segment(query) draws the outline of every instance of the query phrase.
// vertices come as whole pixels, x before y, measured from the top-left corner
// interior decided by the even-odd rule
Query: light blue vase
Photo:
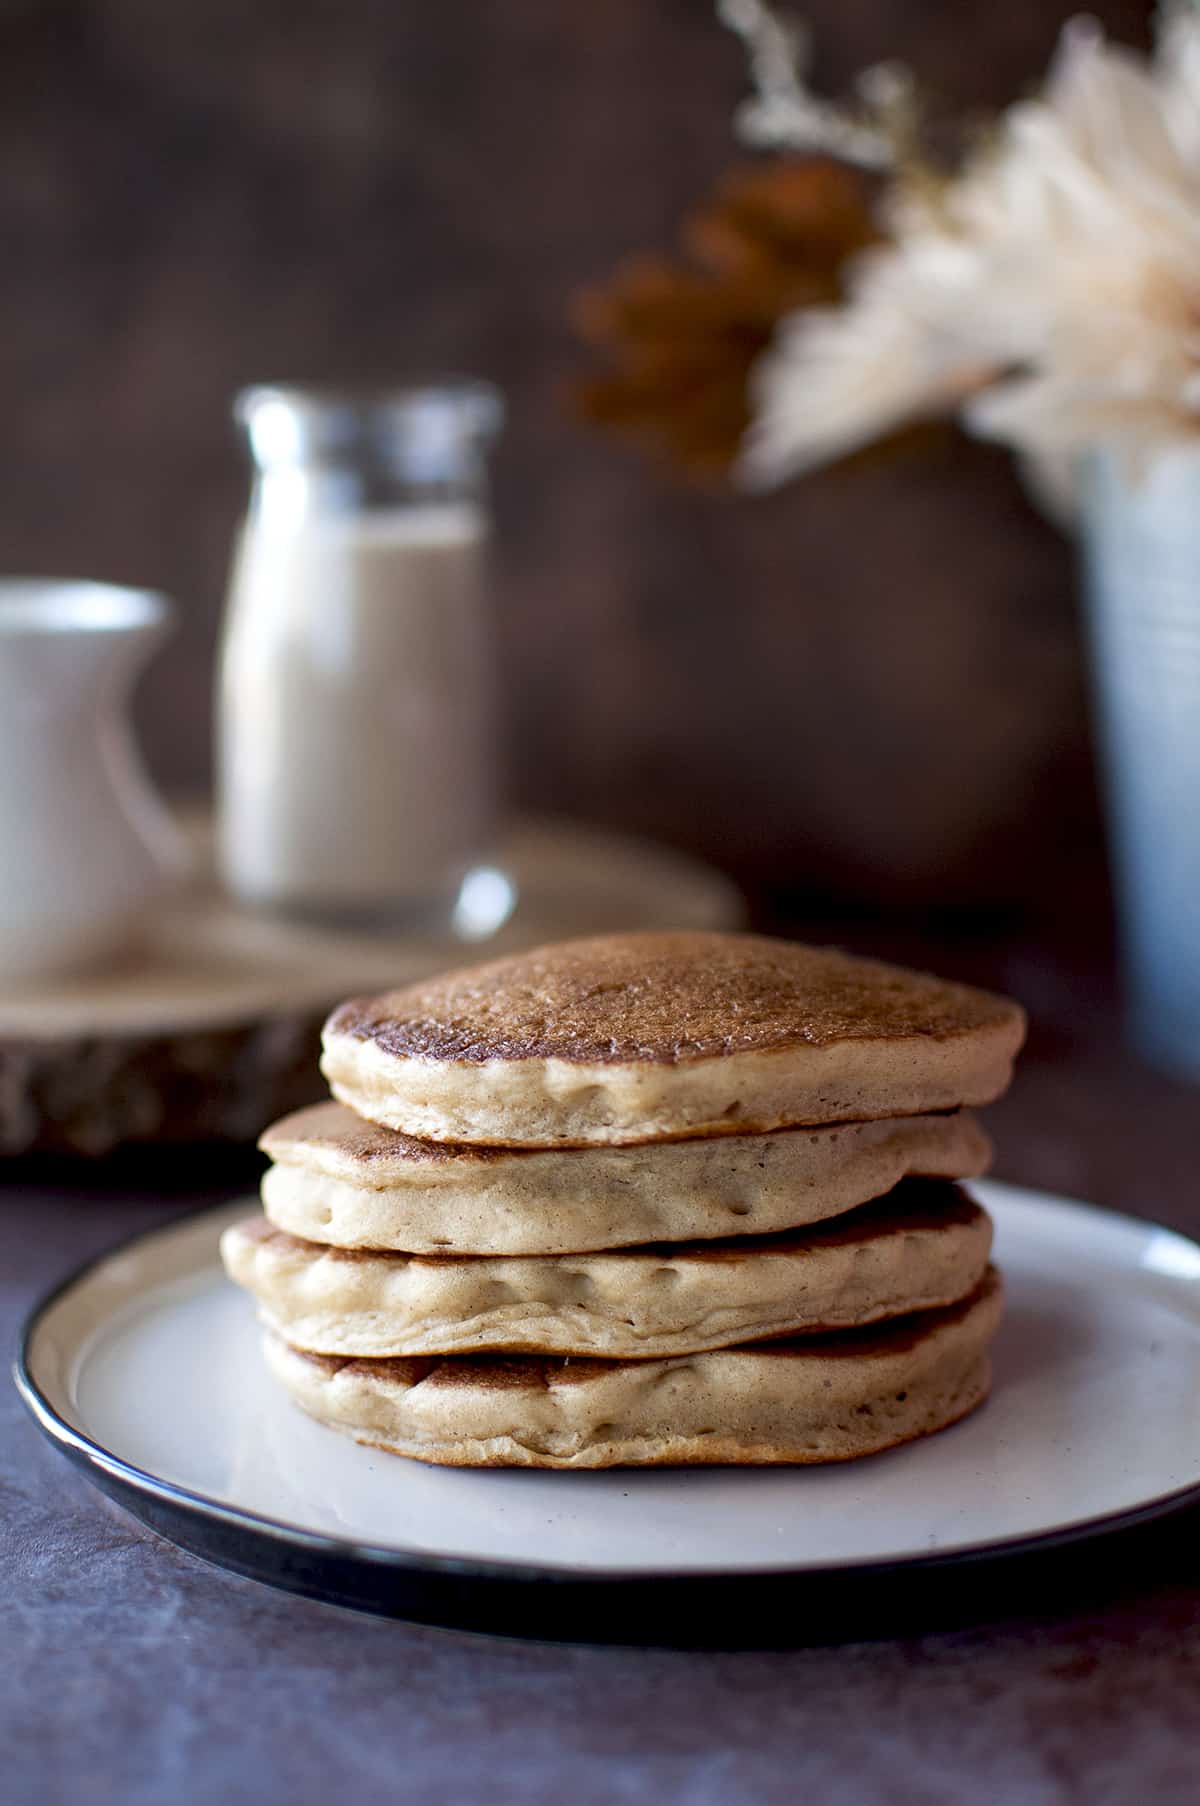
[[[1102,757],[1107,789],[1111,851],[1124,956],[1129,1027],[1136,1046],[1150,1062],[1180,1078],[1200,1082],[1200,437],[1145,458],[1113,448],[1092,454],[1085,468],[1082,521],[1089,626]]]

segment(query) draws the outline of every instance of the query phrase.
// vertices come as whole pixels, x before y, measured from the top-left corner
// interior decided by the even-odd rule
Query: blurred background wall
[[[0,493],[0,565],[10,572],[92,575],[159,585],[179,600],[182,627],[140,700],[154,770],[178,793],[207,785],[211,667],[230,539],[247,478],[228,417],[232,391],[262,378],[381,381],[452,369],[490,375],[508,392],[512,414],[498,470],[499,588],[515,800],[657,834],[707,855],[761,891],[896,907],[1028,905],[1062,914],[1093,893],[1098,837],[1070,547],[1032,511],[1005,457],[947,436],[904,463],[825,475],[761,500],[695,492],[573,420],[563,390],[587,361],[567,323],[571,296],[630,251],[661,245],[735,154],[729,118],[744,87],[741,53],[702,0],[400,4],[388,0],[0,0],[0,377],[5,455]],[[955,105],[998,105],[1035,80],[1071,7],[1066,1],[810,0],[821,82],[836,89],[864,62],[897,55]],[[1145,41],[1147,8],[1111,0],[1092,9],[1120,36]]]

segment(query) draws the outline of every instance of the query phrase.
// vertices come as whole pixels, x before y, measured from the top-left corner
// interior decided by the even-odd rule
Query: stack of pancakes
[[[564,943],[339,1008],[326,1025],[322,1066],[336,1100],[275,1124],[261,1144],[274,1163],[262,1182],[266,1217],[227,1230],[222,1247],[229,1274],[257,1298],[271,1367],[306,1411],[364,1442],[437,1464],[567,1468],[649,1464],[822,1462],[868,1454],[954,1422],[983,1400],[989,1384],[987,1349],[1002,1307],[987,1214],[953,1182],[985,1170],[991,1147],[968,1108],[1003,1092],[1025,1029],[1019,1006],[973,989],[839,953],[745,935],[638,934]]]

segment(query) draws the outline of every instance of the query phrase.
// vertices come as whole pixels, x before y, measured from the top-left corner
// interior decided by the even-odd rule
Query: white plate
[[[496,1610],[481,1603],[488,1585],[557,1582],[560,1606],[578,1629],[581,1591],[692,1586],[843,1576],[869,1577],[1072,1538],[1172,1508],[1200,1489],[1200,1245],[1130,1218],[989,1182],[972,1187],[997,1219],[997,1257],[1008,1279],[1008,1313],[996,1347],[994,1396],[981,1412],[949,1431],[868,1460],[826,1468],[548,1473],[437,1469],[365,1449],[302,1416],[263,1369],[250,1299],[223,1280],[215,1249],[221,1228],[252,1207],[244,1202],[154,1231],[86,1268],[37,1309],[26,1334],[17,1382],[40,1427],[100,1485],[173,1539],[238,1570],[325,1597],[409,1615],[495,1624]]]

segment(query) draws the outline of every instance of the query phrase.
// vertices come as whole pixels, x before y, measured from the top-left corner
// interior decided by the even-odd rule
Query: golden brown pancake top
[[[891,1040],[949,1038],[983,1030],[1009,1029],[1015,1049],[1023,1032],[1024,1014],[1014,1002],[973,988],[841,952],[755,936],[712,933],[639,933],[560,943],[451,974],[377,997],[352,999],[334,1012],[327,1026],[331,1032],[371,1041],[389,1056],[472,1063],[550,1058],[580,1063],[680,1063],[731,1054],[779,1051],[807,1044],[817,1049],[847,1039]]]
[[[548,1149],[429,1141],[375,1124],[335,1101],[327,1101],[292,1112],[269,1126],[259,1139],[258,1147],[276,1161],[294,1160],[298,1149],[325,1148],[361,1169],[361,1183],[371,1184],[371,1166],[383,1163],[410,1162],[417,1166],[437,1165],[450,1161],[486,1169],[545,1157]],[[829,1125],[810,1125],[765,1131],[774,1135],[808,1135],[814,1142],[821,1133],[831,1133]],[[727,1141],[761,1140],[761,1132],[747,1130],[745,1134],[726,1137]],[[853,1125],[844,1122],[831,1127],[835,1139],[839,1130]],[[951,1110],[928,1113],[949,1117],[959,1113]]]
[[[298,1145],[325,1147],[368,1169],[373,1162],[398,1160],[435,1165],[448,1161],[471,1162],[483,1166],[525,1157],[530,1150],[488,1148],[484,1146],[426,1141],[376,1124],[357,1115],[338,1102],[328,1101],[293,1112],[271,1125],[259,1139],[259,1148],[276,1160],[283,1158]]]

